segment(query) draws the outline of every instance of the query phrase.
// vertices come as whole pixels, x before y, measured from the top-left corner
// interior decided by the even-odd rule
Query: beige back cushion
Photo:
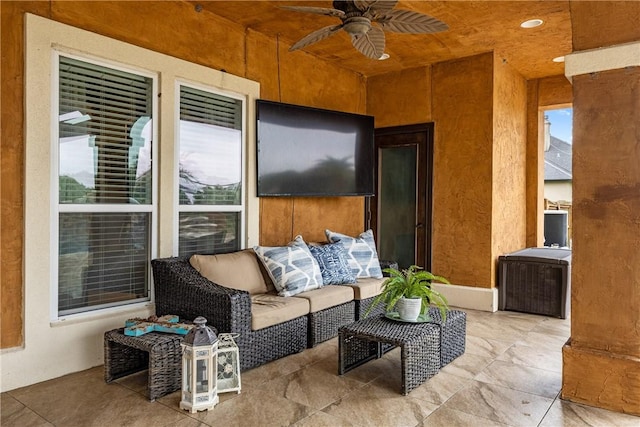
[[[204,277],[222,286],[240,290],[244,290],[253,295],[267,292],[268,288],[260,268],[258,260],[255,253],[252,249],[250,249],[225,254],[213,255],[193,255],[190,259],[190,264]]]

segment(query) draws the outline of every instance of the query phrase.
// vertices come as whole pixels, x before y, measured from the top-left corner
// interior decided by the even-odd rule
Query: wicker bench
[[[137,337],[124,335],[123,328],[119,328],[104,333],[104,358],[105,380],[108,384],[114,380],[148,368],[148,397],[152,402],[156,399],[181,388],[181,366],[182,352],[180,344],[184,337],[180,335],[153,332]]]
[[[404,396],[426,381],[439,371],[441,361],[440,350],[440,326],[433,323],[400,323],[381,317],[373,317],[357,321],[349,325],[344,326],[339,329],[339,374],[341,375],[358,366],[368,361],[382,356],[384,343],[401,347],[401,392]]]

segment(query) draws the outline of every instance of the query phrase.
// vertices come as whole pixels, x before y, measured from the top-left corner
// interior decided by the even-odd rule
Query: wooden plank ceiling
[[[428,14],[448,24],[449,31],[433,34],[402,34],[386,32],[386,51],[391,57],[383,61],[368,59],[353,48],[348,34],[341,31],[326,39],[304,48],[305,52],[367,76],[386,73],[474,55],[490,51],[494,51],[527,79],[564,74],[564,63],[556,63],[551,59],[570,53],[572,49],[572,40],[569,1],[410,1],[400,0],[395,9],[406,9]],[[277,38],[283,47],[288,47],[309,33],[325,26],[340,24],[339,18],[298,12],[282,9],[281,5],[298,5],[332,8],[332,1],[304,1],[300,0],[274,1],[190,1],[196,6],[255,31]],[[519,26],[521,22],[536,18],[542,19],[545,23],[537,28],[524,29]],[[300,52],[291,52],[286,55],[300,55]]]

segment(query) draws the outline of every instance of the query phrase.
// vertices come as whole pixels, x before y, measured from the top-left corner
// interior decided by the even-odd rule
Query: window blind
[[[141,135],[136,134],[135,125],[151,117],[152,101],[152,79],[131,73],[61,56],[59,75],[59,113],[61,118],[70,115],[82,116],[85,120],[73,119],[60,121],[59,134],[61,141],[86,136],[88,148],[92,149],[94,156],[94,162],[86,167],[85,174],[93,176],[93,187],[87,187],[85,196],[71,201],[77,203],[151,203],[151,194],[134,192],[134,187],[149,188],[145,185],[140,185],[140,181],[151,178],[137,168],[136,159],[144,142]],[[61,177],[69,175],[66,169],[77,170],[77,165],[67,168],[76,160],[71,153],[60,157]],[[86,187],[82,181],[75,179]]]
[[[182,120],[218,126],[239,130],[242,130],[242,103],[240,100],[209,92],[186,86],[180,86],[180,119]]]
[[[231,252],[240,248],[241,236],[241,218],[244,207],[242,199],[243,190],[242,163],[243,101],[213,92],[181,85],[179,102],[180,120],[179,143],[180,151],[179,168],[179,182],[178,255],[187,256],[195,253],[206,254]]]
[[[58,272],[58,314],[65,315],[149,299],[152,216],[152,154],[153,78],[60,55],[59,60],[59,157]]]

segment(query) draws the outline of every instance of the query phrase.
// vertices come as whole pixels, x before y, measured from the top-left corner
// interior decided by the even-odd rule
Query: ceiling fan
[[[380,59],[384,52],[385,46],[385,36],[383,30],[400,33],[423,34],[444,31],[448,29],[447,24],[428,15],[408,10],[394,9],[398,0],[335,0],[332,8],[297,6],[281,6],[285,9],[301,12],[305,12],[341,18],[342,24],[324,27],[309,34],[294,44],[289,50],[293,51],[304,47],[322,40],[342,30],[350,34],[353,46],[364,55],[373,59]],[[379,27],[371,24],[376,23]]]

